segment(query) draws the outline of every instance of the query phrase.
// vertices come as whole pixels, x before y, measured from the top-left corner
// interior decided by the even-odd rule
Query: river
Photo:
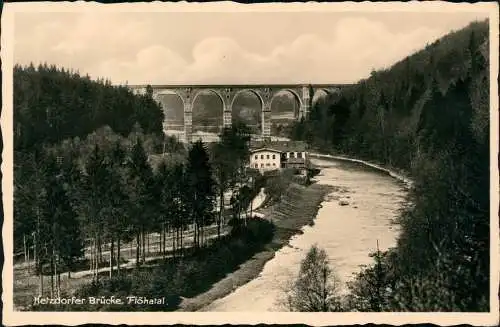
[[[394,246],[399,232],[398,227],[393,222],[403,204],[406,191],[404,185],[393,177],[359,165],[340,161],[331,161],[312,159],[313,163],[321,167],[321,173],[314,178],[318,183],[332,185],[341,188],[328,195],[318,213],[313,227],[305,226],[302,234],[292,237],[289,244],[278,251],[273,259],[267,262],[259,276],[227,296],[217,300],[202,310],[205,311],[285,311],[284,307],[280,304],[285,287],[297,276],[301,261],[310,247],[315,244],[326,250],[330,260],[330,264],[344,284],[342,291],[346,291],[345,282],[351,279],[353,274],[360,271],[360,265],[373,263],[368,253],[375,251],[378,243],[381,250]]]

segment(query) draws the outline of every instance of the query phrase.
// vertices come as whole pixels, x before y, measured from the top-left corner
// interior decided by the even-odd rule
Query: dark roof
[[[250,145],[251,150],[254,151],[258,149],[266,148],[269,149],[273,149],[280,152],[305,152],[307,149],[307,143],[300,141],[253,141]]]

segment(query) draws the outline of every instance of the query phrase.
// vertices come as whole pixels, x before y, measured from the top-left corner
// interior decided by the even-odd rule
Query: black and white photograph
[[[325,324],[339,323],[339,312],[350,322],[396,322],[394,313],[414,313],[410,321],[440,323],[438,313],[446,313],[453,323],[498,323],[499,228],[498,223],[498,5],[494,3],[380,3],[320,4],[156,3],[119,4],[47,3],[5,3],[2,16],[3,102],[2,106],[4,239],[3,314],[7,321],[56,322],[73,312],[73,322],[131,323],[122,313],[142,313],[149,319],[196,313],[196,319],[218,312],[221,322],[273,322],[273,315],[288,319],[299,313],[317,313]]]

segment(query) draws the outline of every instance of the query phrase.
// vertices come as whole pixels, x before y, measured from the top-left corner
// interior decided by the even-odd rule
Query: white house
[[[306,147],[303,142],[297,142],[289,141],[287,142],[259,142],[253,144],[251,153],[249,166],[262,172],[265,171],[274,170],[284,168],[296,168],[303,171],[307,166],[308,161]]]
[[[261,171],[275,170],[281,168],[281,156],[282,152],[274,149],[268,148],[262,148],[251,151],[250,160],[250,167],[257,169]]]

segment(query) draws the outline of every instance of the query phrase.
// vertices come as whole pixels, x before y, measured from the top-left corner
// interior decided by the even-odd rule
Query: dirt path
[[[40,276],[32,274],[32,269],[33,263],[31,263],[31,270],[27,263],[19,263],[14,268],[14,306],[16,310],[25,310],[29,308],[35,296],[39,296]],[[67,273],[63,273],[60,278],[61,284],[61,292],[71,295],[75,290],[92,281],[93,271],[87,269],[71,273],[69,279]],[[120,264],[120,269],[130,269],[136,266],[136,260],[133,255],[127,255],[126,262]],[[43,275],[44,296],[56,297],[50,295],[51,283],[51,276]],[[145,259],[146,263],[155,261],[164,257],[152,251]],[[97,272],[100,274],[109,272],[111,268],[109,266],[105,267],[101,267]],[[186,248],[192,247],[192,240],[188,238],[184,242]],[[216,238],[217,234],[213,233],[206,238],[211,241]],[[128,249],[124,248],[121,252],[125,254],[130,254]],[[150,248],[159,251],[159,244]],[[230,229],[226,228],[222,234],[224,235],[228,233]],[[116,270],[116,266],[114,266],[113,270]],[[190,235],[188,233],[185,237]]]

